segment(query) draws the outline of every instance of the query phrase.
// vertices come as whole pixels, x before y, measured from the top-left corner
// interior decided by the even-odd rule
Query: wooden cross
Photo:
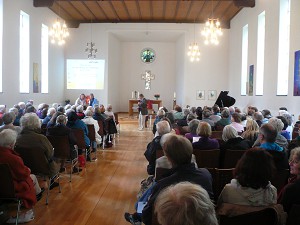
[[[155,79],[155,75],[150,73],[152,72],[149,70],[148,70],[144,72],[146,73],[141,75],[141,76],[144,81],[145,79],[145,88],[146,90],[150,90],[151,88],[151,80]]]

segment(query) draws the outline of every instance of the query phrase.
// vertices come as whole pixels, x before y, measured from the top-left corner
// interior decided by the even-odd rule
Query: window
[[[20,46],[19,44],[20,50],[19,56],[20,62],[19,70],[20,82],[20,90],[19,88],[20,93],[29,93],[29,43],[29,15],[22,11],[20,11]]]
[[[3,0],[0,0],[0,92],[2,92],[3,91],[2,86],[2,62],[3,46],[2,38],[3,34]]]
[[[278,69],[277,90],[277,95],[287,95],[288,93],[288,86],[289,64],[289,56],[290,34],[290,0],[280,0],[280,5],[279,26],[279,43],[278,50],[279,48],[278,55]]]
[[[41,93],[48,93],[48,28],[46,25],[42,24],[41,33]]]
[[[246,95],[247,89],[247,77],[248,53],[248,24],[243,27],[242,40],[242,60],[241,77],[241,95]]]
[[[263,95],[263,91],[264,73],[264,63],[265,43],[265,11],[258,16],[258,23],[257,50],[257,62],[256,81],[256,95]]]

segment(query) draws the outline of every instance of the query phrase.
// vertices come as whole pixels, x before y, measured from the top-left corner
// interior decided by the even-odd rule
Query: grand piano
[[[229,96],[228,95],[229,91],[221,91],[215,103],[215,105],[217,105],[221,108],[225,107],[229,107],[235,104],[236,101],[233,97]]]

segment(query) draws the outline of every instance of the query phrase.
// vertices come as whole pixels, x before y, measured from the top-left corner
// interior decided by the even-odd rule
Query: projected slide
[[[67,89],[103,89],[104,87],[104,78],[105,64],[105,60],[87,60],[71,59],[67,59]]]

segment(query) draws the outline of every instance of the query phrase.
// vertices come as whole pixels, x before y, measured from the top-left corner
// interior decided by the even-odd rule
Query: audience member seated
[[[45,103],[42,103],[38,105],[38,109],[36,113],[40,119],[44,119],[46,117],[45,112],[45,108],[47,113],[49,106],[49,105]]]
[[[284,125],[282,129],[280,134],[288,140],[289,140],[293,139],[290,137],[292,137],[290,132],[288,131],[287,130],[288,125],[289,127],[288,122],[285,117],[281,116],[277,116],[277,118],[281,120]]]
[[[65,114],[65,110],[66,111],[64,107],[62,106],[58,106],[57,108],[57,112],[62,112],[60,113]]]
[[[161,180],[153,186],[151,197],[149,199],[142,212],[142,220],[145,225],[151,225],[152,221],[152,214],[154,210],[154,203],[157,197],[162,190],[167,187],[176,183],[186,181],[196,184],[201,185],[208,193],[210,198],[213,199],[212,184],[212,179],[211,175],[208,170],[203,168],[197,170],[191,160],[193,150],[192,145],[186,138],[178,135],[171,135],[166,141],[163,148],[165,155],[171,163],[173,170],[173,174]],[[125,219],[129,222],[133,221],[134,222],[140,220],[136,213],[134,214],[125,213]]]
[[[182,111],[182,109],[179,105],[175,105],[174,108],[174,113],[173,111],[174,119],[175,121],[179,120],[184,119],[184,115]]]
[[[102,121],[104,126],[105,123],[105,118],[106,120],[108,116],[107,115],[102,113],[103,109],[101,106],[101,109],[98,105],[98,107],[95,107],[94,111],[93,118],[98,121]]]
[[[8,164],[11,172],[15,190],[16,196],[21,199],[24,207],[28,209],[32,209],[32,207],[37,203],[37,197],[39,200],[42,196],[42,191],[34,174],[30,174],[30,169],[24,165],[22,158],[13,150],[16,142],[17,134],[15,131],[8,129],[0,132],[0,163],[4,163]],[[34,219],[34,215],[32,210],[30,210],[25,213],[19,217],[19,222],[28,222]],[[15,219],[11,218],[8,222],[10,223],[14,223]]]
[[[215,149],[219,149],[219,142],[215,139],[210,138],[211,134],[212,134],[211,127],[207,122],[200,122],[197,128],[197,133],[200,137],[200,139],[192,144],[193,148],[193,149],[204,150]]]
[[[76,158],[77,156],[77,154],[74,145],[76,145],[76,139],[72,132],[71,133],[71,129],[66,126],[67,122],[67,119],[65,115],[59,115],[56,120],[56,122],[55,126],[49,129],[47,129],[47,135],[60,136],[68,136],[70,149],[70,155],[72,159]],[[61,173],[65,171],[65,166],[64,168],[65,160],[66,159],[60,159],[60,171]],[[73,170],[74,174],[78,172],[78,168],[74,167]],[[79,153],[82,154],[82,151]]]
[[[255,112],[259,112],[258,111],[257,107],[253,106],[248,106],[248,109],[247,116],[253,119],[254,119],[254,116]]]
[[[95,107],[94,106],[94,105],[98,105],[99,103],[99,101],[95,98],[93,93],[90,93],[89,106]]]
[[[88,105],[87,99],[85,95],[86,94],[80,94],[79,98],[77,98],[77,100],[75,102],[76,108],[79,104],[80,105],[87,107]]]
[[[259,131],[259,127],[256,121],[252,119],[248,119],[246,125],[246,129],[241,135],[242,138],[249,141],[251,146],[253,146],[254,143],[258,137]]]
[[[94,125],[95,132],[96,144],[100,145],[102,141],[102,139],[98,132],[99,130],[99,125],[97,121],[98,120],[93,119],[93,112],[89,110],[86,110],[85,113],[85,118],[81,120],[86,124],[89,125]],[[94,145],[93,148],[94,151],[96,151],[96,147],[98,147]]]
[[[152,131],[154,135],[156,132],[156,125],[160,120],[161,122],[161,120],[165,115],[165,111],[163,109],[159,109],[157,112],[157,114],[153,123],[153,127]]]
[[[43,151],[43,152],[49,163],[50,171],[50,175],[51,177],[55,175],[59,170],[59,166],[57,165],[53,159],[53,157],[54,151],[52,146],[48,139],[43,135],[40,132],[40,128],[41,126],[40,121],[38,117],[35,113],[26,113],[21,119],[20,121],[22,130],[20,134],[18,135],[16,143],[16,146],[21,147],[31,148],[35,148],[40,150]]]
[[[16,117],[14,112],[8,112],[10,113],[5,113],[2,118],[3,122],[3,124],[4,125],[0,126],[0,132],[5,129],[11,129],[17,132],[18,135],[21,131],[21,128],[18,126],[14,126],[13,123],[14,122]]]
[[[234,216],[253,211],[257,211],[269,206],[276,204],[277,200],[277,190],[270,182],[275,170],[274,162],[271,155],[267,151],[254,148],[248,150],[239,161],[235,169],[234,174],[235,179],[231,179],[231,183],[225,185],[225,186],[219,197],[217,207],[217,213],[220,215]]]
[[[169,186],[160,192],[156,199],[155,204],[155,213],[157,217],[159,224],[164,225],[181,225],[185,224],[192,225],[219,225],[217,220],[213,202],[211,200],[206,190],[200,186],[189,182],[182,182],[177,184]]]
[[[200,120],[202,120],[202,111],[203,113],[202,107],[197,107],[196,110],[197,119]]]
[[[264,118],[263,117],[262,124],[268,123],[268,121],[271,117],[272,118],[271,112],[267,109],[265,109],[261,111],[262,114]]]
[[[221,127],[225,127],[225,126],[230,124],[231,122],[229,116],[230,118],[230,114],[228,109],[223,109],[223,111],[221,113],[221,119],[215,123],[215,126],[218,127],[218,126]]]
[[[210,119],[214,121],[214,123],[215,123],[221,119],[221,115],[219,106],[218,105],[214,105],[212,108],[212,113],[213,113],[210,117]]]
[[[257,123],[260,128],[263,122],[261,121],[263,121],[263,117],[262,113],[258,111],[259,112],[256,112],[254,113],[253,118]]]
[[[6,106],[4,105],[0,105],[0,120],[2,118],[6,111]],[[1,124],[0,123],[0,125],[1,125]]]
[[[244,131],[244,127],[241,123],[241,118],[240,114],[239,114],[235,112],[231,115],[231,126],[235,128],[237,132],[242,132]]]
[[[250,142],[249,141],[244,139],[240,136],[238,134],[235,128],[234,128],[230,125],[228,125],[224,127],[222,135],[222,138],[225,143],[221,145],[221,149],[224,150],[228,149],[235,150],[246,150],[250,148],[251,148]]]
[[[83,119],[85,116],[84,111],[83,113],[84,109],[82,105],[78,105],[76,108],[76,113],[78,117],[78,119]]]
[[[55,126],[56,125],[56,121],[58,116],[63,115],[63,113],[58,111],[54,113],[50,120],[47,124],[46,128],[50,128]]]
[[[207,122],[213,129],[215,124],[215,123],[211,118],[211,111],[207,109],[203,111],[202,116],[202,120],[203,122]]]
[[[199,137],[199,135],[197,133],[197,129],[200,122],[199,120],[195,119],[193,119],[193,120],[189,122],[188,127],[189,133],[187,133],[186,132],[185,137],[188,139],[192,142],[193,142],[193,138],[195,137]]]
[[[54,108],[49,108],[47,114],[47,116],[43,119],[42,123],[43,125],[47,125],[48,123],[49,122],[56,111],[56,109]]]
[[[288,183],[282,190],[279,194],[278,199],[278,203],[282,204],[285,211],[285,212],[289,213],[291,208],[294,204],[296,204],[300,205],[300,191],[299,193],[300,187],[300,147],[296,147],[298,148],[294,148],[291,152],[289,164],[290,166],[290,174],[293,176],[289,179]]]
[[[273,156],[275,164],[277,170],[287,169],[288,167],[288,163],[287,156],[283,148],[277,144],[275,142],[277,134],[276,130],[272,125],[268,123],[269,124],[264,124],[260,129],[260,145],[259,147],[266,150]]]
[[[165,134],[169,133],[171,131],[169,123],[166,121],[161,121],[157,123],[157,130],[158,136],[154,137],[154,138],[149,144],[148,142],[147,148],[144,154],[149,163],[148,162],[147,171],[149,175],[154,175],[155,173],[156,154],[157,149],[158,150],[162,150],[162,146],[160,144],[161,137]]]
[[[112,105],[110,104],[108,104],[104,113],[104,114],[113,119],[114,122],[115,120],[115,116],[113,111],[112,110]]]

